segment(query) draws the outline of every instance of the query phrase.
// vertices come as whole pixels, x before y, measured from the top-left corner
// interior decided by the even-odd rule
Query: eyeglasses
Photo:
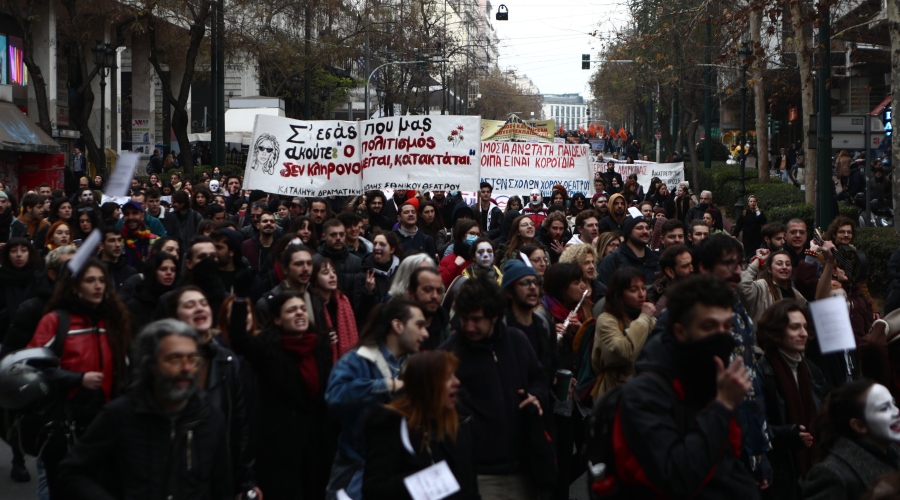
[[[203,365],[204,361],[203,357],[195,353],[196,354],[180,355],[171,355],[163,358],[163,362],[173,368],[177,368],[182,369],[187,368],[196,369]]]
[[[529,260],[533,263],[549,263],[549,258],[545,257],[536,257],[534,258],[529,258]]]
[[[517,286],[524,288],[526,288],[532,285],[539,287],[542,285],[542,281],[538,278],[530,278],[528,279],[523,279],[517,282]]]
[[[258,151],[263,152],[263,151],[271,153],[272,151],[273,153],[273,148],[266,148],[262,146],[258,146]]]

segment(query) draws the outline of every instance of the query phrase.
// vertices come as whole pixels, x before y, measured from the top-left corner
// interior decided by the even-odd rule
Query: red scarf
[[[358,343],[358,331],[352,306],[346,296],[342,294],[338,289],[333,292],[333,299],[337,304],[337,327],[326,307],[326,324],[329,329],[336,329],[338,337],[338,344],[332,344],[333,363],[336,363],[340,357],[353,348]]]
[[[319,372],[314,353],[317,343],[317,337],[313,332],[309,332],[296,339],[282,335],[282,347],[291,352],[297,356],[297,363],[303,385],[306,387],[309,393],[312,398],[317,398],[319,394]]]

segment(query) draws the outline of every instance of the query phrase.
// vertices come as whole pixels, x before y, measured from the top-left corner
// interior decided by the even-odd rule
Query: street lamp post
[[[100,75],[100,145],[102,164],[98,169],[105,176],[107,175],[106,166],[105,139],[105,97],[106,77],[109,76],[110,70],[115,67],[115,57],[116,53],[109,43],[104,43],[98,39],[96,46],[91,49],[94,56],[94,61]]]
[[[740,173],[738,191],[738,199],[735,205],[735,217],[743,210],[744,206],[745,186],[746,134],[745,115],[747,86],[746,75],[749,64],[749,57],[752,53],[747,42],[743,41],[739,50],[738,54],[741,60],[741,69],[742,75],[740,91],[741,95],[740,123],[741,127],[739,147],[740,147],[739,154]],[[707,141],[711,138],[708,136]]]

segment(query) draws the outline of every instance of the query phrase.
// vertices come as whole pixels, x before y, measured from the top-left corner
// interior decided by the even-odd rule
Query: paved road
[[[32,480],[27,483],[15,483],[10,477],[11,460],[12,456],[9,446],[0,441],[0,497],[4,500],[36,500],[36,470],[34,460],[30,456],[27,460],[27,466],[32,475]],[[570,490],[570,498],[580,500],[588,500],[585,475],[574,482]]]

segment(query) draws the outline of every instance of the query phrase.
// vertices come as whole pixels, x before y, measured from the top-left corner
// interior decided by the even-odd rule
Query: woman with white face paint
[[[845,384],[830,394],[815,425],[817,445],[815,460],[819,462],[810,469],[803,487],[803,499],[858,499],[873,486],[879,477],[900,471],[900,412],[887,388],[868,379],[861,379]]]
[[[493,242],[489,239],[485,237],[479,237],[471,247],[470,260],[473,262],[461,274],[467,278],[472,278],[478,275],[486,273],[497,280],[498,286],[502,280],[502,272],[495,264],[495,250]]]
[[[805,478],[811,465],[811,450],[815,441],[811,429],[813,421],[829,389],[827,381],[821,370],[805,356],[806,347],[811,335],[810,328],[812,324],[806,307],[791,299],[783,299],[776,302],[764,312],[756,326],[758,344],[765,350],[765,356],[759,360],[758,374],[761,379],[766,404],[767,422],[773,437],[773,447],[768,456],[774,472],[774,480],[766,493],[772,498],[800,498],[800,481]]]

